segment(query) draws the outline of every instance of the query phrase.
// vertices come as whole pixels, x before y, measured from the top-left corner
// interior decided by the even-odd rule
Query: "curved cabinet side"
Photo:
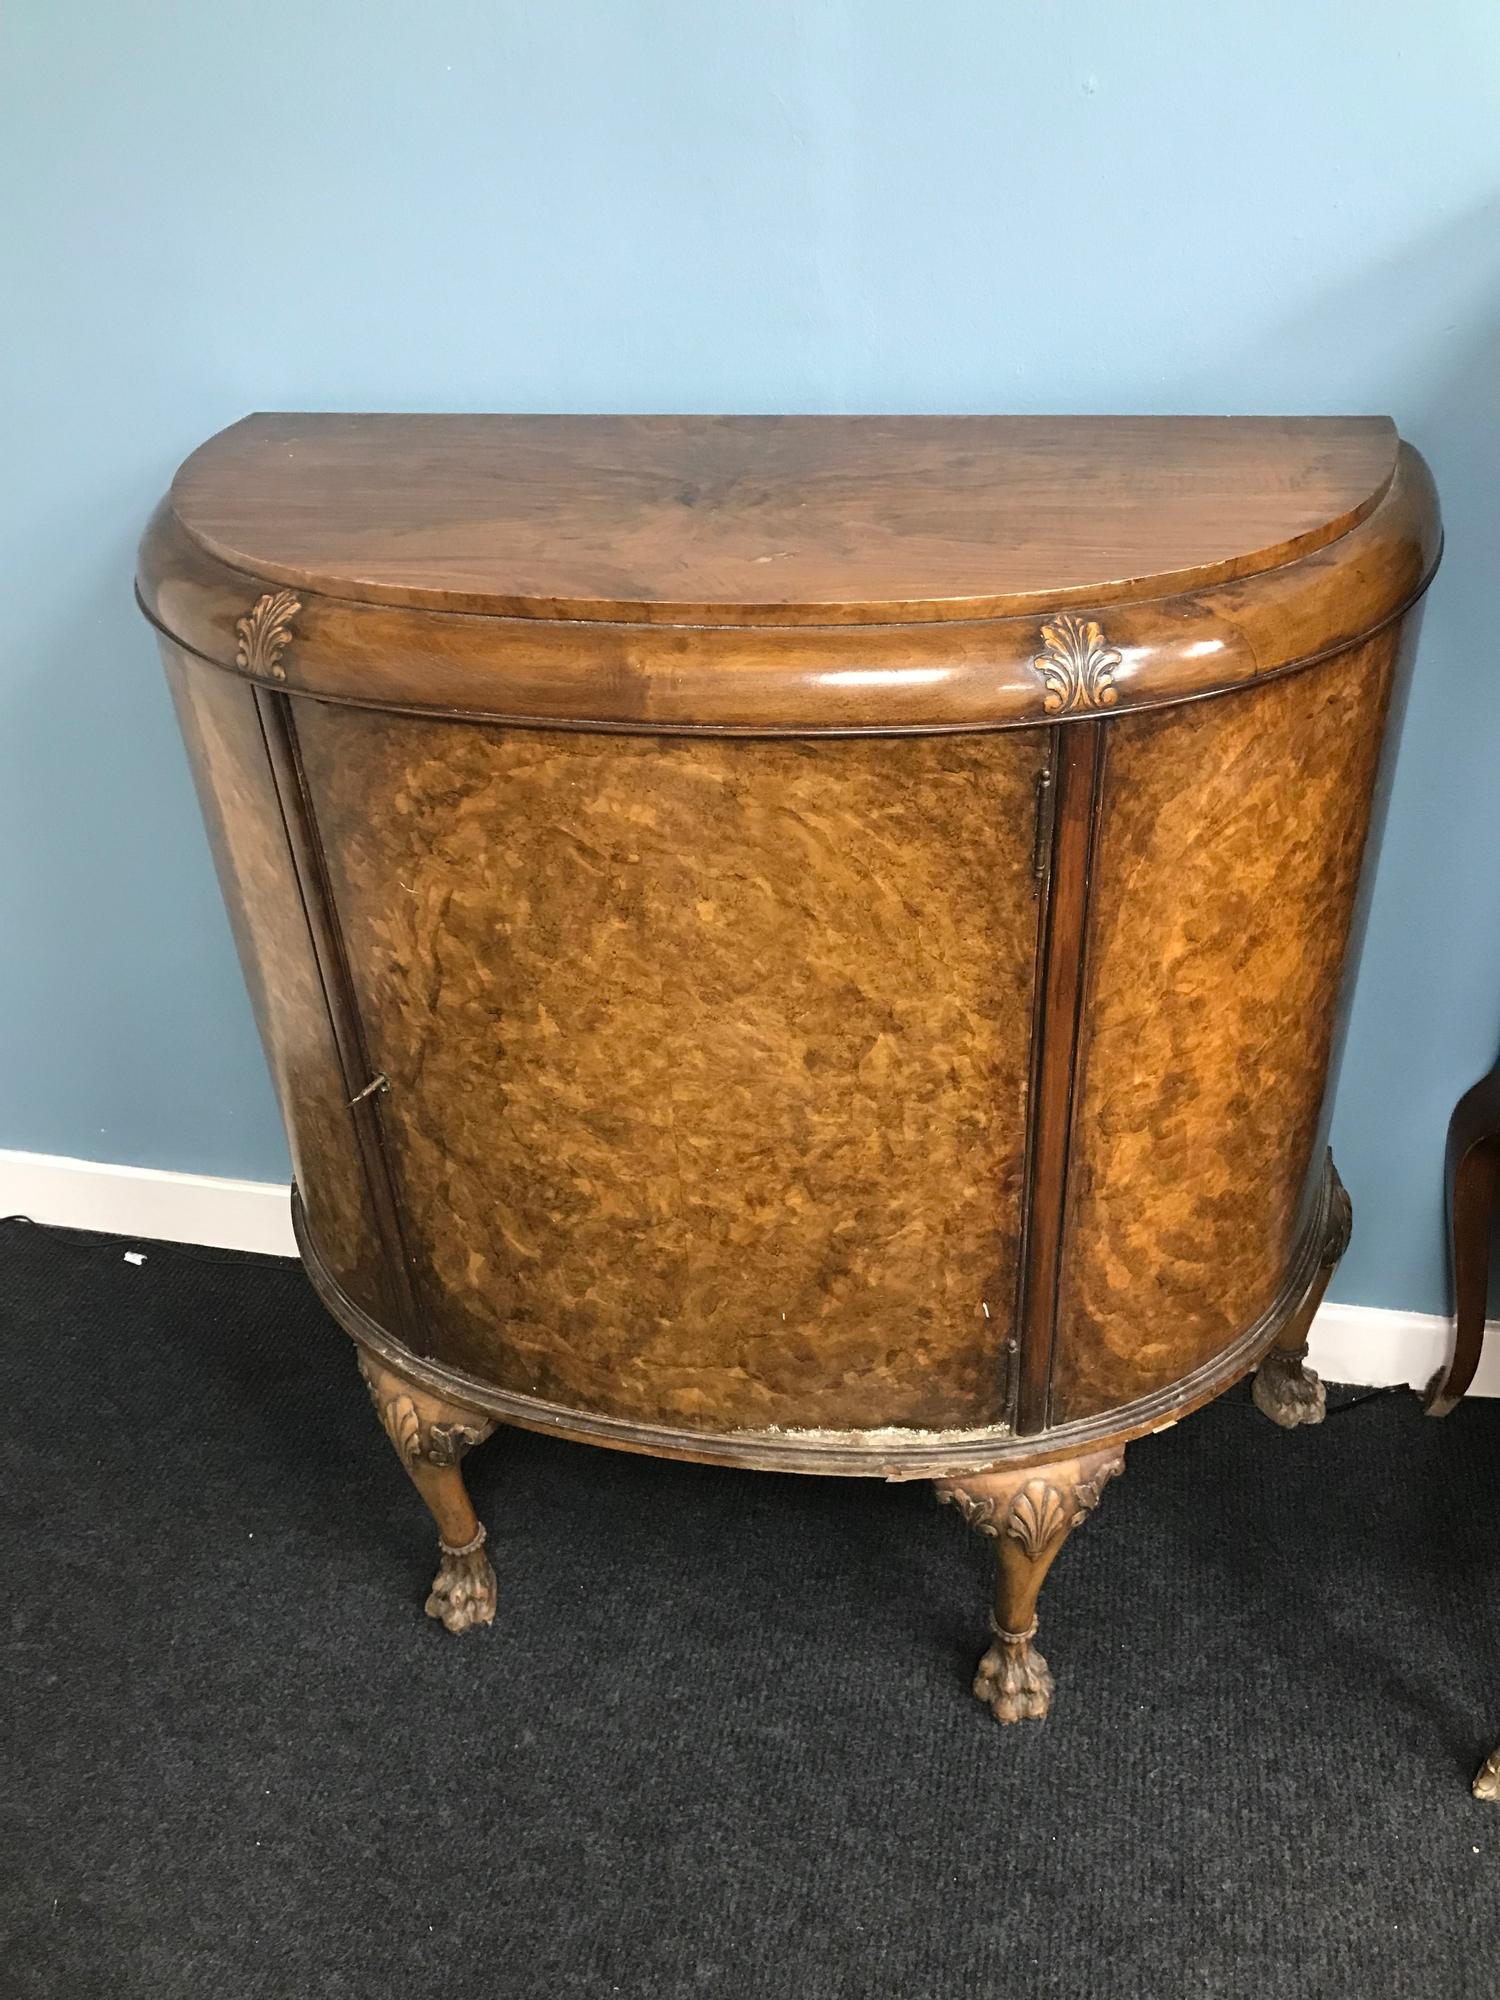
[[[1110,723],[1094,848],[1051,1407],[1053,1424],[1083,1420],[1154,1392],[1206,1363],[1269,1306],[1283,1282],[1317,1184],[1325,1146],[1327,1083],[1342,1021],[1341,990],[1379,784],[1383,742],[1402,645],[1395,627],[1313,668],[1251,691]]]
[[[261,1039],[282,1111],[297,1180],[314,1230],[343,1287],[365,1311],[390,1326],[397,1318],[383,1247],[374,1226],[364,1168],[266,743],[254,686],[197,663],[166,640],[161,649]]]
[[[381,1110],[432,1356],[505,1390],[613,1417],[700,1429],[1005,1426],[1020,1233],[1038,904],[1033,873],[1036,786],[1048,745],[1046,732],[825,743],[571,735],[382,714],[295,699],[296,730],[371,1061],[391,1079]]]

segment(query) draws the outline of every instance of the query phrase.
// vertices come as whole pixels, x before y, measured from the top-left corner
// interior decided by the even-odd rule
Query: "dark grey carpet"
[[[294,1266],[153,1247],[137,1269],[110,1243],[14,1223],[0,1226],[0,1388],[7,1641],[0,1846],[0,1992],[72,2000],[618,1995],[796,2000],[1033,2000],[1033,1996],[1493,1996],[1499,1987],[1500,1811],[1469,1799],[1471,1768],[1500,1728],[1500,1405],[1475,1405],[1436,1425],[1405,1395],[1366,1402],[1305,1433],[1276,1432],[1240,1393],[1132,1452],[1129,1470],[1062,1555],[1043,1599],[1043,1636],[1060,1688],[1047,1724],[1000,1729],[966,1687],[984,1635],[989,1549],[922,1488],[725,1473],[503,1433],[467,1461],[501,1581],[501,1618],[490,1631],[453,1639],[421,1615],[434,1537],[370,1411],[350,1353]]]

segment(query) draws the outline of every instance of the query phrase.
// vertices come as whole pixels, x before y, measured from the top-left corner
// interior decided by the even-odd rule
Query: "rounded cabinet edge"
[[[541,727],[730,735],[917,733],[1032,726],[1102,717],[1230,691],[1346,650],[1401,616],[1426,590],[1442,551],[1439,509],[1431,476],[1419,453],[1402,443],[1395,474],[1381,502],[1344,536],[1286,565],[1182,595],[989,619],[882,625],[695,627],[498,616],[367,603],[291,587],[227,565],[195,542],[163,500],[141,542],[137,594],[147,618],[176,642],[211,665],[274,688],[336,702]]]

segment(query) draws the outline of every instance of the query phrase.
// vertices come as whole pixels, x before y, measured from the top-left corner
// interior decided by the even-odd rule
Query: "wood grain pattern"
[[[1202,1368],[1130,1405],[1025,1438],[1002,1426],[966,1430],[913,1428],[720,1430],[652,1424],[555,1403],[504,1388],[415,1352],[360,1309],[337,1284],[310,1235],[295,1188],[291,1209],[298,1247],[310,1280],[336,1322],[364,1349],[400,1375],[442,1397],[484,1412],[507,1424],[566,1440],[673,1459],[753,1470],[825,1476],[863,1476],[895,1481],[956,1476],[1002,1467],[1045,1464],[1057,1458],[1130,1442],[1169,1427],[1229,1388],[1260,1363],[1285,1329],[1313,1308],[1327,1278],[1318,1261],[1326,1217],[1321,1205],[1313,1211],[1283,1288],[1267,1313]]]
[[[1276,567],[1337,539],[1374,507],[1394,473],[1397,438],[1388,418],[728,416],[318,415],[254,415],[208,442],[180,469],[171,494],[177,518],[206,551],[245,571],[339,597],[511,616],[699,624],[861,623],[983,617],[1068,603],[1159,596]]]
[[[1081,1049],[1071,1131],[1067,1231],[1052,1388],[1051,1420],[1064,1423],[1133,1399],[1199,1365],[1267,1306],[1280,1284],[1323,1157],[1325,1098],[1343,968],[1371,816],[1398,643],[1391,632],[1303,674],[1240,696],[1122,720],[1109,729],[1089,914]]]
[[[813,746],[547,737],[298,704],[297,734],[346,932],[372,1059],[392,1080],[384,1106],[435,1355],[502,1386],[585,1407],[686,1426],[940,1426],[1002,1424],[1019,1239],[1034,944],[1033,797],[1046,739],[1025,735]]]
[[[681,1441],[770,1462],[782,1424],[841,1467],[861,1437],[1017,1457],[1060,1425],[1078,1447],[1207,1393],[1305,1305],[1330,1050],[1401,616],[1432,570],[1440,529],[1426,468],[1382,420],[273,420],[242,425],[193,459],[142,547],[142,601],[205,661],[178,671],[259,681],[279,788],[342,1067],[372,1183],[391,1285],[417,1284],[422,1310],[399,1317],[461,1398],[492,1393],[515,1420]],[[768,523],[805,529],[790,567],[764,579],[750,557]],[[327,1292],[347,1301],[346,1247],[312,1217]],[[1055,814],[1041,827],[1032,786],[1045,761]]]

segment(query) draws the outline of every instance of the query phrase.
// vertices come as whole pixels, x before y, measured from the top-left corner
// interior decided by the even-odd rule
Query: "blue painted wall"
[[[284,1149],[151,640],[130,603],[133,542],[177,461],[204,436],[251,408],[1389,411],[1431,459],[1445,500],[1450,550],[1429,611],[1337,1107],[1335,1139],[1358,1219],[1338,1295],[1360,1303],[1442,1309],[1439,1152],[1453,1097],[1493,1059],[1500,1031],[1500,701],[1492,576],[1500,543],[1500,10],[1489,0],[1243,0],[921,0],[222,0],[11,0],[0,34],[4,611],[0,627],[0,1145],[259,1178],[286,1174]]]

